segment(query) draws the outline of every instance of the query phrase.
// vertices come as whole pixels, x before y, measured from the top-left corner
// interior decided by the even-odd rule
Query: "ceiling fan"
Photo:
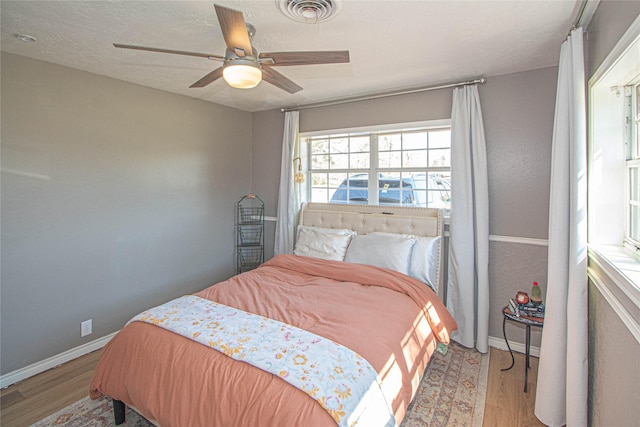
[[[223,61],[223,65],[209,73],[189,87],[194,88],[204,87],[222,77],[230,86],[238,88],[254,88],[262,79],[271,84],[292,94],[302,90],[302,87],[273,69],[273,67],[321,64],[344,63],[349,63],[349,51],[310,51],[258,53],[251,42],[256,29],[250,24],[245,22],[242,12],[217,5],[214,6],[227,48],[225,56],[210,54],[122,44],[115,43],[113,47],[164,53],[201,57],[213,60]]]

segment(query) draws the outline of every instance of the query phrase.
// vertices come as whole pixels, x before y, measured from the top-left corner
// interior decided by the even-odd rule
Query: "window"
[[[391,128],[345,131],[302,136],[307,145],[309,180],[309,199],[313,202],[411,206],[441,208],[449,209],[450,205],[451,155],[451,133],[449,121],[438,121],[415,125]]]
[[[635,249],[640,249],[640,84],[625,86],[624,91],[625,129],[626,160],[627,194],[626,224],[625,243]]]
[[[588,228],[590,279],[619,313],[629,309],[640,310],[640,213],[640,126],[638,114],[640,110],[640,21],[636,21],[627,31],[604,60],[589,82],[589,135]]]

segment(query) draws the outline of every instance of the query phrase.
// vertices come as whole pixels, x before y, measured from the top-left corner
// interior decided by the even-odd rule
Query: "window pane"
[[[427,195],[427,191],[422,189],[414,189],[414,194],[416,202],[415,201],[415,206],[420,207],[429,207],[428,204]]]
[[[311,202],[320,202],[325,203],[330,201],[330,196],[334,194],[340,185],[346,180],[347,174],[345,173],[310,173],[311,189]]]
[[[636,87],[636,101],[635,120],[636,124],[635,145],[635,159],[640,158],[640,83]]]
[[[414,173],[411,177],[415,189],[416,205],[422,207],[450,209],[450,172],[438,172],[436,173]]]
[[[350,176],[347,185],[349,194],[348,199],[349,203],[368,203],[368,174],[355,174]]]
[[[329,187],[335,190],[336,189],[345,181],[347,177],[347,173],[331,173],[327,175],[329,180],[328,185]]]
[[[330,144],[330,149],[331,153],[348,153],[349,146],[349,142],[348,138],[344,137],[345,138],[332,138]]]
[[[630,205],[630,209],[629,216],[630,214],[629,229],[629,237],[636,241],[640,241],[640,206],[636,205]]]
[[[317,188],[312,188],[311,195],[311,200],[312,202],[321,203],[325,203],[329,202],[328,195],[328,191],[327,189]]]
[[[347,169],[349,166],[349,155],[347,154],[332,154],[331,157],[331,161],[330,168],[333,169]]]
[[[350,155],[350,169],[368,169],[369,167],[370,153],[357,153]]]
[[[318,186],[326,187],[328,182],[328,174],[324,173],[312,173],[310,177],[312,187],[320,187]]]
[[[364,152],[368,153],[370,150],[370,136],[360,136],[358,137],[352,137],[350,140],[350,149],[352,153],[357,152]]]
[[[414,150],[410,151],[403,151],[403,162],[402,167],[424,167],[427,163],[427,150]]]
[[[640,181],[638,178],[638,167],[631,167],[629,170],[629,199],[632,201],[636,201],[640,202]]]
[[[414,191],[414,181],[410,174],[399,172],[391,172],[380,176],[378,184],[379,192],[378,191],[379,203],[381,205],[410,205],[412,206],[416,204],[416,197]]]
[[[413,181],[414,190],[414,194],[416,201],[416,206],[425,207],[429,207],[429,202],[427,199],[427,173],[421,172],[411,174],[411,178]]]
[[[311,160],[311,169],[328,169],[329,167],[329,155],[325,154],[322,154],[318,155],[312,155]]]
[[[348,177],[348,179],[344,173],[345,177],[341,182],[339,186],[332,194],[330,201],[332,203],[362,203],[366,204],[368,201],[368,174],[355,174]]]
[[[386,151],[388,152],[379,152],[379,168],[399,168],[402,166],[401,161],[401,152],[397,151],[390,151],[392,152]]]
[[[451,179],[450,172],[439,172],[437,173],[429,173],[428,187],[429,191],[430,203],[428,207],[450,209],[451,189],[450,183]]]
[[[400,150],[401,148],[401,134],[385,134],[379,136],[379,140],[378,144],[379,148],[378,147],[379,151]]]
[[[311,191],[310,200],[313,202],[317,202],[324,203],[328,202],[327,181],[327,173],[309,173],[309,179],[311,183]]]
[[[405,150],[421,149],[425,149],[428,147],[427,132],[414,132],[408,133],[403,135],[403,143],[402,148]]]
[[[327,139],[321,139],[317,140],[312,140],[311,145],[311,152],[315,154],[326,153],[330,152],[329,151],[329,143]]]
[[[629,169],[629,210],[628,237],[640,243],[640,171],[638,166],[631,166]]]
[[[428,167],[450,167],[451,158],[450,160],[451,154],[450,149],[438,149],[434,150],[429,150],[429,162]]]
[[[429,132],[429,148],[449,148],[451,143],[451,132],[448,128],[447,130],[443,130],[433,131]]]

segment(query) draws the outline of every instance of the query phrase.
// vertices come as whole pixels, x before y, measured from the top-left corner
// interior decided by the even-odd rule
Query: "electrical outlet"
[[[81,337],[83,337],[92,334],[92,319],[91,319],[81,322]]]

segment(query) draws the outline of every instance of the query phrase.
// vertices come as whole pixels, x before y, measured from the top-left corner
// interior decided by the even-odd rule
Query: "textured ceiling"
[[[253,89],[232,89],[221,79],[203,88],[189,89],[190,85],[220,65],[217,61],[200,58],[113,48],[113,42],[224,55],[225,48],[212,1],[4,1],[0,2],[1,48],[5,51],[249,111],[256,111],[297,105],[332,99],[447,83],[482,76],[491,76],[558,65],[559,47],[567,34],[578,7],[578,0],[516,1],[389,1],[342,0],[340,13],[322,24],[310,24],[293,21],[282,14],[275,0],[249,1],[217,1],[217,3],[243,12],[246,20],[255,26],[258,31],[252,42],[260,52],[311,50],[350,50],[350,64],[314,65],[275,68],[305,89],[292,95],[263,82]],[[14,35],[19,33],[28,34],[38,39],[35,43],[20,42]]]

